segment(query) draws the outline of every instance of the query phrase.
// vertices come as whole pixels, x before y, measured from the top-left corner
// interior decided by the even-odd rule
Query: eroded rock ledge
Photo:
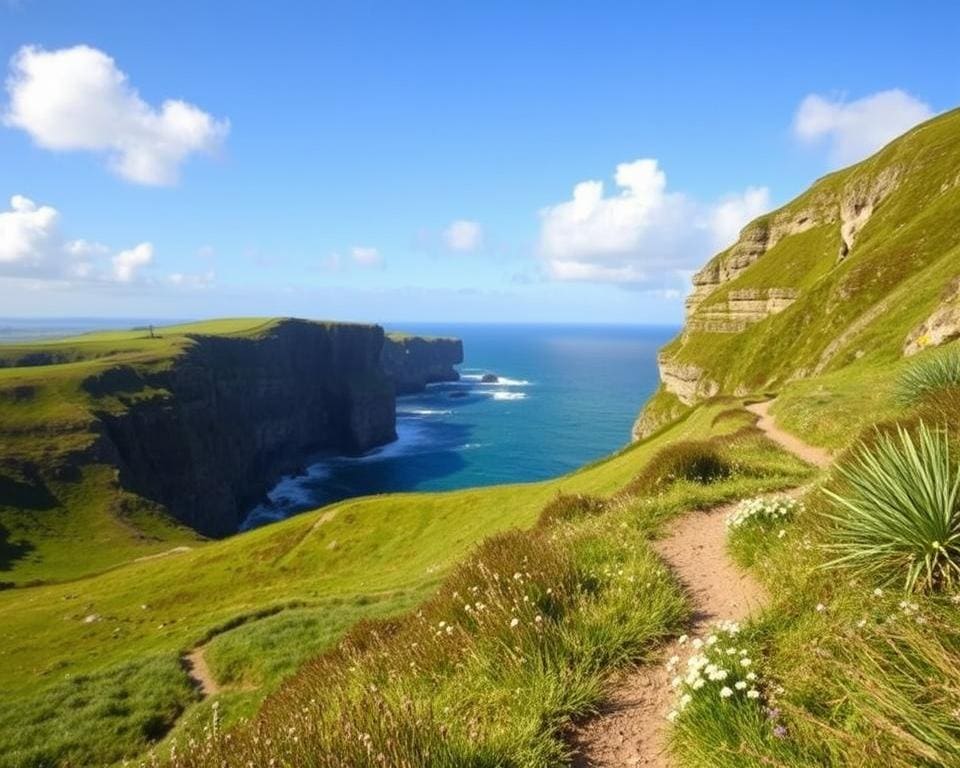
[[[731,290],[725,301],[703,306],[689,319],[686,326],[688,330],[722,333],[737,333],[744,330],[751,325],[786,309],[795,301],[799,294],[799,290],[788,288],[758,288],[752,289]]]
[[[904,344],[903,352],[904,356],[910,356],[928,348],[942,345],[960,338],[960,278],[956,278],[948,287],[938,308],[923,322],[911,331]]]
[[[662,389],[655,398],[657,406],[641,413],[634,426],[634,438],[643,438],[661,426],[668,411],[664,410],[662,397],[666,392],[687,407],[720,393],[721,386],[711,373],[693,362],[684,361],[682,350],[697,333],[737,334],[774,315],[788,310],[801,294],[797,287],[772,285],[733,288],[713,301],[706,301],[719,290],[736,279],[785,239],[824,225],[837,225],[840,243],[836,260],[841,261],[850,256],[862,231],[882,201],[897,189],[902,176],[900,166],[891,166],[876,174],[860,173],[841,187],[823,185],[786,207],[756,220],[745,227],[734,245],[717,255],[692,277],[692,290],[686,302],[686,322],[677,343],[671,345],[670,356],[661,355],[658,361]],[[960,338],[960,297],[949,298],[907,341],[905,354],[950,338]]]
[[[394,383],[397,394],[409,394],[421,391],[430,383],[460,380],[455,366],[463,362],[463,346],[461,340],[450,338],[430,338],[397,334],[390,334],[386,337],[381,356],[381,362],[385,373]]]

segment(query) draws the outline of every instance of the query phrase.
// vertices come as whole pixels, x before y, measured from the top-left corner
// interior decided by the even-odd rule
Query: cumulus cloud
[[[742,194],[726,196],[711,207],[708,212],[708,228],[713,238],[713,250],[720,250],[735,242],[744,225],[770,209],[771,205],[769,190],[765,187],[748,187]]]
[[[168,185],[177,182],[181,165],[193,153],[214,151],[228,134],[229,122],[218,120],[194,105],[181,100],[169,99],[156,108],[145,102],[110,56],[92,47],[82,45],[48,52],[33,46],[24,46],[13,57],[6,85],[10,101],[3,120],[7,125],[26,131],[39,146],[54,150],[84,150],[106,154],[111,168],[123,178],[136,183],[148,185]]]
[[[934,113],[930,106],[902,90],[893,89],[880,92],[852,101],[846,101],[843,97],[831,99],[815,94],[808,95],[801,103],[796,113],[793,124],[794,135],[801,141],[808,144],[826,144],[831,162],[836,165],[846,165],[863,159],[915,125],[932,117]]]
[[[483,239],[483,231],[481,226],[478,222],[469,220],[455,220],[443,231],[443,241],[450,250],[461,252],[471,252],[476,250],[481,246]]]
[[[369,268],[375,268],[382,267],[384,263],[383,259],[378,249],[373,247],[359,246],[354,246],[351,250],[351,258],[355,264],[362,267]]]
[[[42,269],[55,250],[58,242],[58,223],[59,215],[57,210],[49,206],[39,206],[29,199],[20,195],[15,195],[10,199],[10,211],[0,212],[0,266],[6,270],[30,271]]]
[[[53,206],[40,205],[21,195],[11,197],[9,210],[0,211],[0,277],[28,277],[50,280],[93,280],[128,283],[134,280],[141,269],[151,263],[153,256],[153,245],[145,242],[114,254],[109,247],[99,242],[83,239],[65,240],[60,231],[60,214]]]
[[[617,283],[652,288],[683,281],[686,271],[704,261],[711,253],[732,243],[743,225],[769,208],[769,191],[765,188],[750,187],[742,194],[726,196],[714,204],[703,204],[682,193],[668,190],[666,176],[655,159],[646,158],[618,165],[614,177],[617,191],[607,196],[603,181],[589,180],[575,185],[571,199],[542,209],[539,248],[548,275],[556,280]]]
[[[113,274],[115,281],[127,283],[132,281],[139,270],[151,263],[153,259],[153,245],[145,241],[130,249],[122,251],[112,257]]]

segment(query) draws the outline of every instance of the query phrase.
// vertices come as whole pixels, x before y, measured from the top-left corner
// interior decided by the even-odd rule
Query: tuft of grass
[[[960,386],[960,348],[951,347],[942,352],[925,358],[907,368],[900,376],[895,391],[896,400],[903,406],[909,406],[921,400],[930,393],[949,388]]]
[[[538,518],[537,525],[542,528],[550,526],[560,522],[567,522],[601,514],[609,508],[609,500],[589,494],[571,494],[558,492],[556,496],[545,505]]]
[[[139,753],[164,736],[174,725],[181,714],[198,696],[185,677],[177,654],[158,654],[141,659],[126,662],[90,675],[60,674],[59,680],[46,689],[17,702],[5,692],[0,698],[0,768],[45,768],[56,766],[108,765]]]
[[[660,450],[637,477],[626,486],[623,493],[637,495],[661,491],[678,481],[687,481],[702,484],[709,484],[730,477],[734,470],[732,463],[724,457],[716,445],[708,440],[689,440],[675,442]]]
[[[879,577],[884,583],[902,579],[907,592],[920,588],[932,590],[955,583],[960,574],[960,472],[951,458],[949,436],[945,430],[931,429],[922,423],[918,426],[916,441],[911,433],[899,426],[896,435],[880,434],[873,446],[862,445],[850,461],[839,466],[838,474],[846,486],[839,491],[824,490],[835,506],[824,515],[832,525],[827,548],[837,556],[825,565],[829,567],[847,567]]]

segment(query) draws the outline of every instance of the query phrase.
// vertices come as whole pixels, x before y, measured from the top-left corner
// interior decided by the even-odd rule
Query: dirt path
[[[824,449],[809,445],[794,435],[783,430],[778,427],[769,412],[773,401],[767,401],[747,406],[747,410],[759,416],[758,427],[770,438],[792,453],[809,463],[821,468],[830,466],[832,459],[829,453]]]
[[[584,724],[573,734],[572,745],[577,753],[573,762],[574,768],[629,768],[636,766],[667,768],[670,764],[667,752],[668,724],[665,716],[673,707],[673,692],[670,686],[671,675],[663,662],[681,649],[673,642],[651,663],[627,672],[616,682],[610,698],[597,716]],[[655,549],[686,590],[694,612],[689,634],[703,634],[712,623],[721,620],[743,621],[766,603],[766,596],[758,583],[734,565],[726,553],[725,517],[735,505],[731,504],[705,512],[690,512],[676,521],[667,538],[653,543]],[[830,457],[825,451],[809,445],[778,428],[769,414],[770,402],[750,406],[750,410],[761,418],[758,425],[769,437],[804,460],[821,467],[829,465]]]
[[[204,645],[195,648],[183,656],[183,661],[188,675],[204,698],[218,694],[221,690],[208,665],[204,653]]]

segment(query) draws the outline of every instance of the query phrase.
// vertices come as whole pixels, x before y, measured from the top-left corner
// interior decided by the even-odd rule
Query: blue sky
[[[960,75],[955,56],[960,10],[943,3],[836,3],[806,3],[783,11],[771,3],[454,2],[348,3],[59,2],[51,0],[0,0],[0,56],[7,82],[0,104],[0,316],[34,315],[191,317],[272,314],[382,321],[536,321],[670,323],[680,321],[687,276],[750,218],[788,200],[823,173],[857,159],[919,120],[960,103]]]

